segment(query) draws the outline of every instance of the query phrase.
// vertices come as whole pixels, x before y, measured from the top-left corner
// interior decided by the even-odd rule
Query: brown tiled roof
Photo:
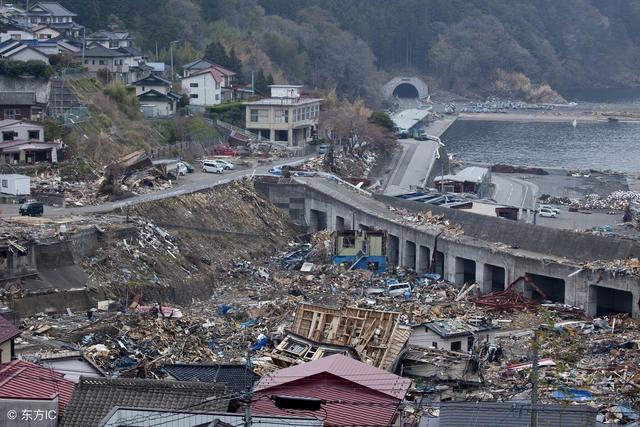
[[[10,322],[1,316],[0,317],[0,344],[1,344],[19,335],[20,333],[18,329]]]
[[[144,379],[108,378],[92,378],[82,377],[76,387],[61,423],[61,427],[79,427],[96,426],[109,412],[113,407],[136,407],[156,409],[191,409],[196,410],[226,412],[229,402],[227,387],[223,384],[179,381],[168,381]]]

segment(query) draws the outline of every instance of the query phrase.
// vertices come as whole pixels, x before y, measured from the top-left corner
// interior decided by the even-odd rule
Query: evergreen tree
[[[264,70],[261,68],[255,76],[254,87],[255,90],[258,94],[265,95],[267,94],[268,87],[267,78],[265,77]]]
[[[269,74],[266,79],[266,83],[267,89],[268,91],[268,86],[270,85],[274,85],[274,79],[272,75],[270,74]]]
[[[229,52],[228,59],[229,57],[229,64],[228,68],[236,73],[235,82],[238,84],[244,84],[245,80],[242,71],[242,63],[237,56],[234,48],[232,47]]]
[[[209,61],[219,65],[225,68],[230,68],[230,59],[226,51],[222,45],[218,42],[211,42],[207,47],[205,51],[205,59]]]

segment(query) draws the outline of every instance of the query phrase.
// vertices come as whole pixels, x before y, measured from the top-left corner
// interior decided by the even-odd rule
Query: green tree
[[[255,76],[254,83],[254,88],[257,93],[261,95],[267,95],[268,87],[267,79],[265,76],[264,71],[261,67],[258,72]]]
[[[237,84],[244,84],[245,80],[242,71],[242,62],[238,57],[235,51],[234,47],[232,47],[229,52],[228,57],[229,58],[228,62],[229,62],[228,66],[229,70],[234,71],[236,74],[235,80]]]
[[[395,124],[387,113],[379,111],[374,111],[369,118],[369,121],[372,123],[390,130],[394,130]]]
[[[228,68],[230,67],[230,59],[224,47],[218,42],[212,42],[206,47],[204,58],[209,61],[217,64],[223,67]]]

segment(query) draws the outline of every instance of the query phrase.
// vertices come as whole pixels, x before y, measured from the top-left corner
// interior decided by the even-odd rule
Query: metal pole
[[[173,49],[173,42],[170,42],[170,47],[171,65],[171,77],[172,85],[174,82],[175,75],[174,70]]]
[[[531,416],[530,427],[538,427],[537,411],[538,391],[538,344],[539,346],[538,336],[539,330],[535,329],[532,341],[532,365],[531,380],[532,384],[531,397]]]
[[[86,38],[86,27],[83,27],[83,36],[82,55],[82,65],[84,65],[85,61],[85,56]]]

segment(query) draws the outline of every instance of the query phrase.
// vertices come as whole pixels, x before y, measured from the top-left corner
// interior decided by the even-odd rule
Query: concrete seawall
[[[385,206],[390,199],[375,200],[352,192],[343,187],[319,179],[305,178],[296,183],[291,181],[285,184],[262,182],[255,183],[257,190],[289,213],[294,221],[307,227],[311,232],[323,229],[335,230],[365,227],[373,227],[388,231],[388,258],[391,265],[403,266],[420,272],[435,271],[453,283],[477,282],[484,293],[504,289],[509,283],[522,276],[528,276],[545,292],[547,299],[580,307],[592,315],[614,312],[625,312],[640,318],[638,279],[632,276],[616,275],[602,271],[583,271],[576,273],[583,259],[614,259],[640,253],[640,245],[636,242],[547,229],[529,224],[512,223],[504,220],[455,211],[447,212],[446,219],[463,227],[464,234],[440,234],[442,229],[436,226],[421,226],[411,223],[403,224],[398,222],[399,217]],[[419,207],[408,204],[402,204],[409,211],[424,211],[424,204]],[[523,289],[528,296],[536,297],[530,289]],[[441,212],[433,209],[434,215]]]

